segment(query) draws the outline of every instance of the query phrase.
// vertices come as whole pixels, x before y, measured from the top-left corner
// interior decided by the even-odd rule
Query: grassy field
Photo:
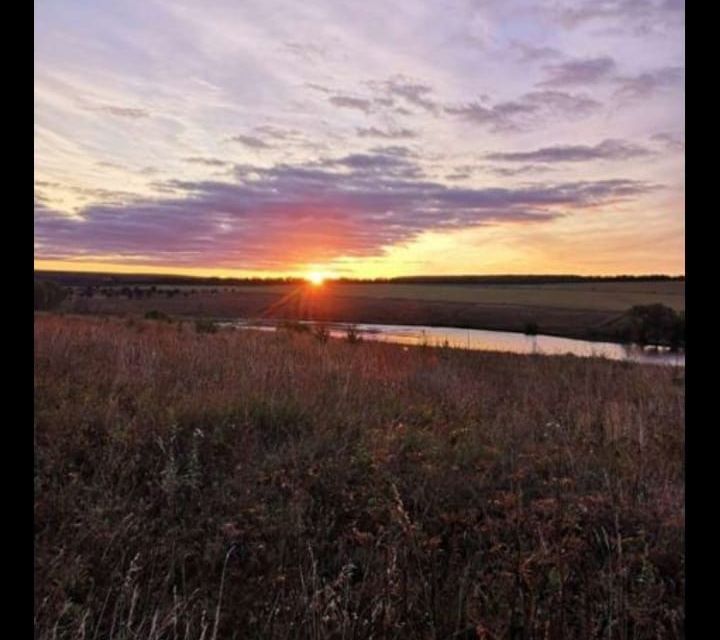
[[[216,288],[177,287],[180,293],[172,297],[162,293],[142,298],[96,295],[90,298],[76,296],[65,303],[65,309],[72,312],[99,314],[142,314],[155,309],[174,316],[208,316],[222,318],[240,317],[447,326],[514,331],[523,331],[528,324],[536,324],[540,333],[588,339],[614,339],[614,324],[631,306],[661,303],[678,310],[684,310],[684,282],[659,281],[655,282],[599,282],[535,285],[349,284],[329,283],[319,288],[303,285],[286,285]]]
[[[673,369],[568,357],[519,356],[336,341],[320,342],[310,335],[232,331],[198,335],[191,324],[35,314],[35,629],[37,638],[204,638],[339,638],[489,639],[494,638],[679,638],[684,636],[684,382]]]
[[[328,293],[333,296],[428,301],[434,302],[471,303],[486,305],[528,306],[546,308],[612,311],[624,311],[635,305],[664,304],[678,311],[685,310],[684,293],[685,283],[681,281],[659,281],[655,282],[600,282],[527,285],[515,284],[509,285],[457,284],[327,284]],[[277,285],[268,287],[232,287],[237,294],[247,294],[262,291],[281,295],[289,290],[287,286]]]

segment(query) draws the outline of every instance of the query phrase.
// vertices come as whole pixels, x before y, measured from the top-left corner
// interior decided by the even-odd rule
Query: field
[[[624,311],[634,305],[664,304],[679,311],[684,309],[684,281],[659,281],[655,282],[596,282],[530,285],[516,284],[508,285],[456,284],[328,284],[330,294],[342,297],[352,297],[427,301],[451,303],[465,303],[611,311]],[[282,294],[284,286],[277,285],[269,287],[233,287],[233,291],[246,294],[260,291]]]
[[[97,293],[91,298],[76,296],[64,305],[68,311],[98,314],[144,313],[151,310],[158,310],[171,315],[267,318],[447,326],[515,331],[522,331],[530,323],[537,325],[540,333],[588,339],[615,339],[615,322],[634,305],[664,304],[678,311],[684,310],[684,281],[643,281],[637,282],[593,282],[533,285],[437,284],[358,284],[328,283],[316,289],[306,285],[289,285],[226,287],[176,287],[179,293],[169,298],[163,288],[149,297],[129,298],[119,294],[120,286],[113,289],[118,295],[108,297]]]
[[[101,317],[35,314],[35,629],[37,638],[204,638],[357,638],[480,639],[503,638],[684,638],[684,378],[673,369],[570,357],[519,356],[367,343],[322,342],[307,334],[228,331],[196,334],[192,324]]]

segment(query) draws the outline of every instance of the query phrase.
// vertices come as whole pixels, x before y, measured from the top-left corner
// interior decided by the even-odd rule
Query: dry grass
[[[35,560],[36,638],[279,638],[670,638],[683,636],[684,548],[684,386],[672,369],[567,357],[518,356],[333,341],[321,343],[308,334],[225,331],[198,335],[189,324],[36,315],[35,324]]]

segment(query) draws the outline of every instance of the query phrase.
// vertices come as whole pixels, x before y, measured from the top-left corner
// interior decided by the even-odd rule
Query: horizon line
[[[563,272],[554,273],[550,272],[536,273],[501,273],[468,273],[446,274],[416,274],[396,276],[357,277],[341,276],[328,276],[324,279],[329,282],[338,281],[360,281],[364,282],[417,279],[499,278],[571,278],[586,279],[643,278],[647,279],[660,278],[685,279],[685,273],[630,273],[626,272],[611,274],[583,274]],[[70,269],[66,270],[52,269],[34,269],[34,274],[69,274],[117,277],[178,278],[197,280],[277,280],[298,281],[307,280],[307,276],[297,275],[238,276],[202,275],[193,275],[180,272],[171,273],[153,272],[140,272],[100,271],[81,269]]]

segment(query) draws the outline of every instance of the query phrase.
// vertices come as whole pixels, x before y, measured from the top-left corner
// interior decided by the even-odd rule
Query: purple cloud
[[[343,108],[353,109],[361,111],[368,114],[372,108],[372,101],[366,99],[347,96],[333,96],[328,100],[336,106]]]
[[[455,188],[422,178],[422,171],[410,159],[397,155],[377,153],[373,154],[352,154],[307,166],[279,165],[272,168],[238,167],[236,183],[205,181],[168,181],[167,186],[178,191],[178,196],[85,207],[77,219],[59,215],[42,206],[36,209],[35,234],[38,258],[74,258],[110,254],[153,264],[196,265],[211,263],[228,267],[278,268],[310,261],[327,260],[343,255],[364,256],[377,254],[386,245],[409,240],[423,231],[459,229],[474,225],[519,223],[532,224],[553,219],[571,210],[597,206],[642,195],[655,186],[632,180],[604,180],[532,185],[515,188]]]
[[[685,147],[683,136],[679,134],[667,132],[663,132],[652,135],[651,139],[662,144],[665,149],[676,152],[684,151]]]
[[[538,86],[553,87],[558,87],[593,84],[608,77],[614,70],[616,66],[613,58],[605,57],[590,58],[579,60],[575,60],[553,65],[547,65],[545,69],[549,76],[545,81],[538,83]]]
[[[584,145],[560,145],[542,148],[526,152],[507,152],[486,154],[487,159],[508,162],[532,162],[547,163],[570,162],[582,162],[596,160],[624,160],[651,155],[652,152],[640,146],[620,140],[608,139],[594,146]]]
[[[196,164],[213,167],[218,167],[230,164],[226,161],[215,158],[207,158],[194,156],[190,157],[183,158],[184,161],[191,164]]]
[[[620,77],[615,80],[620,85],[616,92],[616,96],[625,99],[633,100],[646,98],[661,90],[681,86],[683,81],[684,71],[683,67],[665,67],[647,72],[634,76],[624,77]]]
[[[396,128],[380,129],[376,127],[370,127],[368,128],[359,128],[356,130],[359,137],[364,138],[370,137],[371,138],[400,139],[407,139],[417,137],[417,133],[407,128]]]
[[[413,80],[401,75],[382,82],[372,82],[366,83],[374,90],[385,94],[385,99],[389,101],[388,104],[393,104],[393,98],[400,98],[408,104],[434,113],[438,108],[437,102],[429,97],[433,94],[433,90],[431,86]]]
[[[241,134],[242,135],[237,135],[229,139],[232,141],[238,142],[248,147],[256,149],[263,149],[270,148],[270,145],[268,144],[259,137]]]
[[[89,110],[107,113],[114,116],[124,118],[136,119],[149,117],[150,113],[146,110],[141,108],[136,108],[122,107],[110,105],[102,105],[100,106],[90,107]]]
[[[544,90],[526,93],[515,100],[498,103],[492,106],[487,106],[477,101],[462,105],[446,106],[443,111],[480,125],[487,125],[495,132],[510,131],[537,126],[550,119],[559,118],[573,118],[584,117],[602,107],[600,103],[584,95],[577,95],[555,90]]]

